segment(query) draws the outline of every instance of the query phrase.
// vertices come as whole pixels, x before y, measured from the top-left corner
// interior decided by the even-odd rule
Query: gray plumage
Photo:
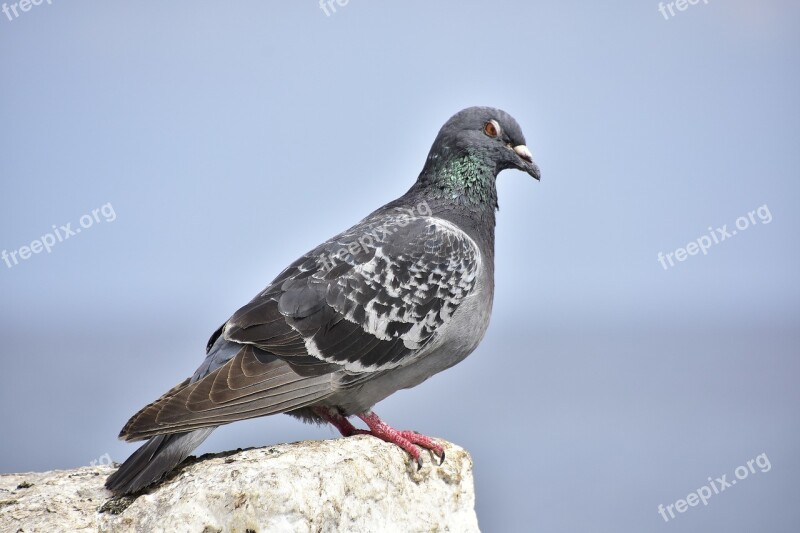
[[[497,208],[496,175],[504,169],[519,168],[539,180],[539,170],[533,162],[518,124],[510,115],[496,108],[472,107],[455,114],[440,130],[418,179],[405,195],[371,213],[362,221],[303,255],[218,329],[208,342],[207,357],[193,375],[130,418],[119,437],[128,441],[150,439],[107,479],[106,487],[119,494],[135,492],[156,481],[187,457],[216,426],[243,419],[285,412],[308,421],[337,423],[343,417],[367,414],[376,403],[400,389],[412,387],[460,361],[476,348],[488,327],[493,295],[495,213]]]

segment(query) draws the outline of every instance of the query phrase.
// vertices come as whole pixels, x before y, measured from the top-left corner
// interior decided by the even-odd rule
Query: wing
[[[341,368],[352,373],[369,373],[387,370],[409,363],[435,335],[437,328],[446,323],[475,286],[481,258],[477,245],[466,233],[447,221],[433,217],[413,216],[399,209],[367,219],[299,259],[253,300],[234,314],[221,331],[226,340],[255,346],[284,360],[302,375],[317,375]]]

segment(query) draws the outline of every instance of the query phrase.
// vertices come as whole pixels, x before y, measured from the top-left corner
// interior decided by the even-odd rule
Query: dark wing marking
[[[369,218],[296,261],[256,298],[234,314],[223,329],[222,336],[229,341],[254,345],[283,359],[301,374],[318,375],[342,368],[350,372],[376,372],[403,365],[416,356],[424,345],[432,339],[437,328],[446,323],[475,285],[481,259],[477,246],[471,238],[453,224],[438,218],[410,216],[399,211]]]

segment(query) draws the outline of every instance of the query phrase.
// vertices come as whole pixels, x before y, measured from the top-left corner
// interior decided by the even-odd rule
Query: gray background
[[[798,170],[800,161],[800,4],[786,0],[702,1],[666,21],[654,1],[586,2],[350,2],[327,17],[316,2],[53,2],[10,19],[0,13],[0,249],[13,250],[109,202],[117,215],[11,268],[0,262],[2,365],[0,372],[0,472],[78,467],[107,454],[119,462],[136,448],[115,439],[126,418],[195,370],[209,334],[298,255],[405,191],[415,179],[437,130],[451,114],[468,105],[501,106],[517,118],[544,176],[541,184],[512,170],[500,175],[495,313],[485,341],[469,359],[415,389],[395,394],[375,410],[394,425],[446,438],[467,448],[474,456],[479,520],[485,531],[797,531],[799,456]],[[197,452],[335,436],[334,431],[275,416],[220,428]],[[665,523],[658,510],[763,453],[773,466]],[[772,217],[665,271],[656,256],[674,250],[766,204]]]

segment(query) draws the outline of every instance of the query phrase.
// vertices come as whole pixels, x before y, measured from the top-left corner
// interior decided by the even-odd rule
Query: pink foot
[[[370,411],[356,415],[367,424],[369,430],[357,429],[343,416],[332,409],[319,407],[314,409],[316,413],[336,427],[344,437],[360,434],[368,434],[399,446],[415,459],[419,466],[423,466],[419,446],[429,450],[440,459],[440,464],[444,462],[445,456],[444,448],[429,437],[412,431],[402,430],[396,430],[381,420],[378,415]]]
[[[370,429],[369,431],[357,430],[357,431],[375,436],[387,442],[393,443],[403,449],[413,457],[421,468],[422,465],[419,446],[429,450],[440,459],[440,464],[443,463],[445,456],[444,448],[429,437],[412,431],[404,430],[396,430],[381,420],[374,412],[368,411],[368,412],[356,415],[367,424]]]

